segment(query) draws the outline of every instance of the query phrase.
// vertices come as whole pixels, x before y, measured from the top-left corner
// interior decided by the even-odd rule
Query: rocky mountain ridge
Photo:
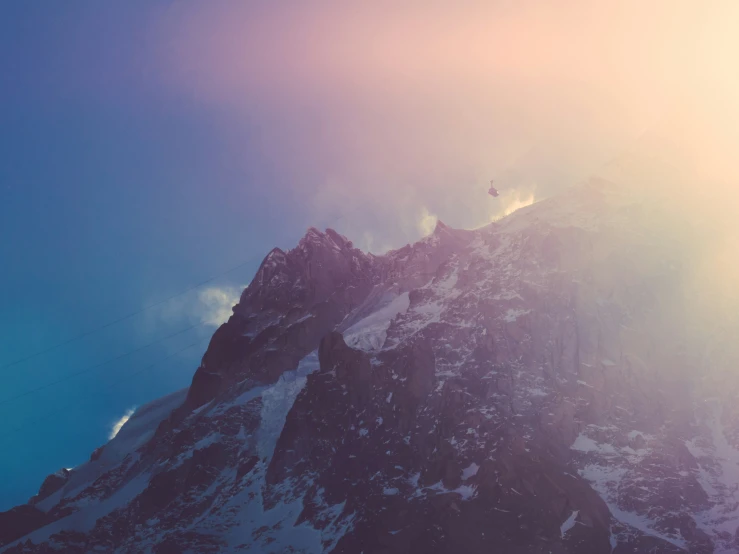
[[[720,322],[721,334],[698,318],[690,269],[697,253],[680,238],[690,231],[676,215],[606,181],[596,179],[475,231],[454,230],[441,223],[428,238],[381,256],[364,253],[335,231],[310,229],[294,249],[271,251],[242,295],[231,319],[216,331],[189,388],[140,408],[112,441],[95,452],[87,464],[49,477],[30,503],[0,515],[0,551],[10,553],[85,552],[331,552],[388,554],[405,552],[606,553],[739,552],[739,437],[733,395],[737,389],[730,322]]]

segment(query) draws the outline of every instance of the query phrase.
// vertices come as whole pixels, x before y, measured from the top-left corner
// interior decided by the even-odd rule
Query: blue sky
[[[246,284],[270,244],[288,245],[299,237],[305,223],[265,169],[240,158],[237,170],[224,156],[223,136],[230,131],[221,117],[194,101],[161,93],[130,74],[140,44],[139,22],[154,16],[142,3],[125,10],[71,8],[69,3],[4,3],[0,20],[0,153],[0,367],[169,296],[250,259],[254,261],[208,285],[226,287]],[[7,399],[183,329],[207,317],[209,308],[195,292],[42,356],[0,370],[0,440],[3,444],[0,464],[0,510],[27,500],[48,473],[83,462],[95,447],[105,442],[113,422],[129,408],[188,385],[214,327],[205,325],[79,377],[11,402]],[[200,339],[196,346],[129,380],[126,376]],[[249,127],[236,130],[248,141]],[[109,65],[122,62],[120,73]]]
[[[414,11],[410,2],[388,12],[380,3],[291,3],[133,1],[129,2],[18,2],[0,4],[0,418],[0,510],[28,500],[48,473],[84,462],[94,448],[105,442],[112,426],[128,409],[188,385],[217,319],[272,246],[291,247],[309,226],[334,227],[361,247],[380,252],[419,238],[440,218],[452,226],[474,228],[582,178],[640,133],[658,113],[671,80],[661,74],[659,86],[646,58],[650,39],[664,44],[692,20],[687,12],[660,26],[662,35],[652,37],[657,10],[640,18],[591,9],[589,26],[579,25],[574,0],[559,12],[547,2],[515,3],[432,3]],[[12,363],[159,301],[249,260],[244,266],[188,294],[43,355]],[[75,378],[66,377],[195,324],[203,325]],[[485,193],[493,176],[502,195],[494,200]],[[59,380],[63,382],[15,399],[18,395]],[[682,64],[664,66],[680,77]],[[152,361],[169,359],[143,372]]]

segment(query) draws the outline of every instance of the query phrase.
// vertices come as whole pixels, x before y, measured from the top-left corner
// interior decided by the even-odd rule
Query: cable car
[[[493,185],[494,180],[491,180],[490,183],[490,188],[488,192],[491,196],[496,197],[499,195],[499,194],[497,190]]]

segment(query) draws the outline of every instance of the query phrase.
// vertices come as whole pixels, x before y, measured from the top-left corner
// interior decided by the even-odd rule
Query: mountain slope
[[[475,231],[454,230],[440,223],[429,238],[379,257],[363,253],[336,232],[310,229],[294,250],[270,252],[226,324],[215,333],[190,388],[142,408],[86,465],[49,478],[30,504],[0,515],[0,537],[7,552],[345,552],[349,553],[454,552],[554,553],[735,552],[739,547],[739,455],[733,403],[736,382],[719,376],[736,361],[729,344],[732,328],[721,322],[719,335],[696,317],[690,267],[697,253],[680,238],[691,231],[665,207],[646,204],[607,181],[594,180],[563,195],[524,208],[497,223]]]

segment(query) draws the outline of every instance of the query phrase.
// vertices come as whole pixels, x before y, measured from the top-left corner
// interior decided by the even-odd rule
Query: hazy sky
[[[738,129],[737,8],[733,2],[642,1],[484,2],[167,2],[163,1],[32,3],[17,0],[0,5],[0,357],[0,474],[14,476],[0,483],[0,509],[25,500],[52,470],[81,463],[129,409],[189,383],[205,343],[177,352],[197,340],[205,341],[268,249],[293,245],[308,225],[333,226],[363,247],[379,252],[418,238],[440,218],[454,226],[477,227],[521,204],[550,195],[600,169],[604,162],[638,146],[646,129],[678,134],[683,154],[704,172],[733,177]],[[183,290],[245,261],[250,262],[190,294],[45,355],[14,365],[9,363]],[[34,394],[8,402],[13,397],[193,325],[200,325],[159,345]],[[722,202],[728,188],[702,194],[708,206]],[[496,201],[484,194],[492,177],[503,193]],[[137,375],[150,362],[172,355],[169,361]]]

